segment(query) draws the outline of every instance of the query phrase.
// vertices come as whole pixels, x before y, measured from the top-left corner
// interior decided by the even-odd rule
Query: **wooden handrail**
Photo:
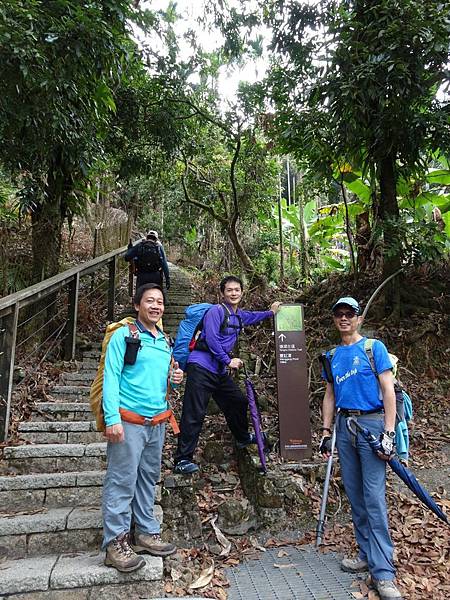
[[[115,282],[117,257],[126,252],[128,246],[124,246],[72,268],[17,292],[0,299],[0,442],[7,439],[10,414],[11,400],[19,310],[67,286],[68,287],[67,334],[65,341],[65,358],[70,361],[75,355],[79,288],[80,278],[108,265],[108,296],[107,300],[108,320],[114,320]]]
[[[125,253],[128,247],[124,246],[80,265],[71,268],[65,271],[31,286],[0,299],[0,316],[10,313],[17,303],[20,309],[41,298],[46,296],[63,287],[73,280],[77,274],[81,277],[97,270],[111,261],[114,257]]]

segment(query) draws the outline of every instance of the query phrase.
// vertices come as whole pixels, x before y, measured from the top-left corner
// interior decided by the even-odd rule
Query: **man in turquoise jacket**
[[[105,360],[103,392],[103,406],[106,428],[105,435],[107,439],[107,469],[103,491],[103,522],[104,532],[103,547],[106,551],[105,564],[124,572],[134,571],[144,566],[146,561],[136,552],[144,552],[157,556],[168,556],[177,550],[173,544],[163,542],[160,537],[160,524],[153,514],[155,490],[160,474],[161,458],[165,432],[165,414],[168,408],[166,397],[169,375],[171,384],[180,384],[183,378],[183,373],[175,362],[171,368],[171,348],[164,334],[156,325],[164,313],[164,296],[161,287],[156,284],[150,283],[139,287],[133,301],[138,314],[135,327],[122,327],[113,334],[108,345]],[[132,517],[135,525],[134,539],[129,536]]]

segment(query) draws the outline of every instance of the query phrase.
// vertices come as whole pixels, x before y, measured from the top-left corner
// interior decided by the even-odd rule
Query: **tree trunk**
[[[401,241],[398,227],[399,213],[396,190],[395,155],[391,155],[381,160],[378,166],[379,170],[380,192],[380,216],[382,224],[384,241],[383,254],[383,281],[401,268]],[[385,315],[390,315],[397,321],[400,316],[400,290],[398,278],[394,278],[386,285],[385,292]]]
[[[363,272],[367,270],[369,266],[371,258],[371,230],[369,217],[370,217],[369,211],[364,212],[356,215],[356,229],[355,240],[357,248],[357,262],[358,272]]]
[[[265,279],[256,273],[256,270],[251,259],[246,252],[240,240],[235,226],[231,222],[227,229],[229,237],[237,256],[241,263],[244,270],[247,274],[252,282],[258,286],[264,288],[266,287],[266,283]]]
[[[32,239],[33,261],[33,283],[35,283],[56,275],[59,271],[59,264],[61,248],[63,218],[61,212],[61,204],[60,199],[53,198],[49,198],[32,213]]]
[[[279,183],[279,191],[277,204],[278,212],[278,222],[279,244],[280,271],[279,284],[282,287],[284,279],[284,252],[283,235],[282,222],[281,199],[282,194],[281,191],[281,177]]]
[[[309,263],[304,216],[304,204],[303,187],[299,186],[298,199],[299,230],[299,253],[300,271],[300,275],[303,285],[309,277]]]
[[[65,216],[64,197],[66,180],[59,155],[57,155],[48,173],[47,182],[42,199],[39,200],[35,209],[31,214],[32,222],[32,238],[33,266],[32,281],[36,283],[51,277],[59,273],[60,259],[62,240],[62,229]],[[56,316],[55,305],[58,294],[56,292],[33,304],[30,308],[32,314],[39,314],[32,321],[35,330],[39,330],[38,336],[34,340],[35,344],[47,339],[54,334],[60,323],[54,320]]]

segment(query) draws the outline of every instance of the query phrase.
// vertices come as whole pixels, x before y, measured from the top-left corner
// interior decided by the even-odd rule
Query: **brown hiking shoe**
[[[145,559],[142,557],[137,555],[129,545],[129,533],[124,533],[117,537],[109,543],[106,549],[106,554],[104,564],[115,568],[121,572],[131,572],[142,568],[145,564]]]
[[[131,545],[135,552],[146,552],[154,556],[166,557],[175,553],[177,549],[175,545],[167,542],[162,541],[160,534],[148,534],[135,532],[135,543]]]

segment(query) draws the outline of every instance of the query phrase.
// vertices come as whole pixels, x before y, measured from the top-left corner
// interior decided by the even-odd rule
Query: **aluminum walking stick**
[[[326,510],[330,483],[333,465],[334,452],[336,441],[336,422],[333,428],[331,443],[331,452],[327,462],[326,474],[323,491],[320,512],[316,530],[316,540],[315,547],[317,548],[321,545],[324,535],[326,519]]]

